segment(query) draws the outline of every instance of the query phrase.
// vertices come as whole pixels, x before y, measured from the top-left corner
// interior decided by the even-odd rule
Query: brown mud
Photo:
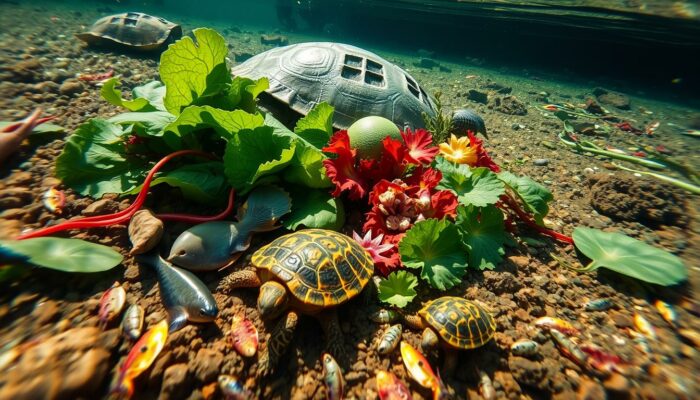
[[[555,194],[547,220],[549,226],[568,235],[579,225],[619,231],[679,255],[689,268],[690,282],[680,288],[655,288],[604,270],[588,274],[570,272],[550,256],[552,252],[575,264],[574,250],[521,228],[520,235],[539,239],[508,248],[505,260],[493,271],[470,270],[461,284],[445,293],[480,301],[494,313],[498,327],[495,339],[480,349],[461,352],[456,373],[445,380],[457,398],[479,398],[477,366],[492,377],[498,398],[601,398],[605,392],[610,398],[692,398],[700,389],[696,374],[700,367],[698,348],[685,341],[658,315],[651,302],[659,298],[676,305],[681,327],[700,332],[700,319],[678,304],[686,296],[695,299],[700,283],[700,230],[697,197],[653,180],[611,169],[607,159],[576,154],[556,142],[562,124],[540,108],[548,102],[586,103],[597,84],[571,85],[549,81],[530,71],[494,71],[443,62],[444,68],[429,69],[413,66],[414,57],[378,52],[408,70],[431,92],[441,91],[448,109],[467,106],[484,116],[490,139],[484,142],[497,163],[516,174],[526,174],[544,184]],[[4,284],[0,292],[0,344],[36,343],[0,374],[0,398],[36,398],[41,394],[57,398],[104,398],[117,369],[131,347],[112,323],[104,333],[98,327],[97,309],[100,295],[118,280],[127,291],[127,303],[139,303],[145,310],[148,327],[165,317],[154,272],[127,257],[130,248],[125,225],[63,234],[111,246],[125,255],[123,266],[95,275],[69,275],[38,268],[16,284]],[[100,98],[99,87],[74,79],[77,73],[98,73],[112,69],[121,77],[124,90],[157,78],[157,62],[150,58],[87,49],[71,35],[101,15],[91,7],[75,12],[23,5],[1,5],[0,45],[0,120],[16,120],[41,106],[70,132],[90,117],[108,117],[120,111]],[[231,296],[215,292],[218,283],[229,271],[198,274],[213,292],[221,313],[213,324],[188,326],[171,336],[155,364],[136,381],[135,398],[192,399],[222,398],[215,381],[220,372],[239,376],[260,398],[325,399],[320,360],[324,344],[321,326],[311,318],[302,317],[294,340],[274,375],[265,379],[255,379],[256,359],[244,359],[236,353],[228,335],[233,314],[244,310],[261,334],[261,347],[274,324],[262,323],[255,308],[256,290],[238,290]],[[64,143],[62,136],[24,144],[0,169],[0,237],[11,238],[22,230],[81,215],[89,207],[99,214],[125,209],[133,198],[97,200],[81,197],[52,177],[52,166]],[[384,327],[367,319],[380,306],[374,298],[367,306],[360,297],[339,309],[348,359],[340,363],[347,383],[347,398],[376,399],[375,371],[390,370],[407,383],[415,399],[430,398],[432,394],[407,378],[398,350],[384,357],[375,350]],[[616,130],[609,136],[592,139],[623,149],[637,145],[663,145],[676,157],[698,168],[698,139],[680,136],[667,123],[683,125],[699,114],[695,111],[636,95],[629,97],[630,111],[603,105],[620,117],[642,127],[656,119],[663,123],[653,138]],[[560,354],[550,337],[532,324],[541,316],[555,316],[571,322],[580,332],[579,343],[592,342],[623,358],[629,364],[624,373],[601,378]],[[270,48],[260,43],[260,32],[215,26],[230,42],[232,60]],[[650,343],[650,355],[639,349],[628,334],[635,311],[643,315],[657,328],[658,340]],[[150,195],[146,207],[169,212],[184,210],[212,214],[220,210],[195,209],[175,201],[179,193],[159,188]],[[67,204],[61,216],[54,215],[40,205],[43,192],[56,185],[67,193]],[[524,337],[540,343],[538,354],[531,359],[510,355],[510,344]],[[276,232],[255,236],[252,249],[228,271],[246,267],[251,252],[281,233]],[[606,312],[584,312],[585,301],[610,297],[616,307]],[[438,295],[423,288],[407,310],[416,311],[423,302]],[[420,333],[404,329],[403,339],[419,347]],[[169,224],[166,234],[170,241],[187,226]],[[485,104],[469,100],[470,90],[480,92]],[[435,367],[440,365],[440,353],[427,355]],[[290,43],[311,39],[289,34]],[[199,25],[184,19],[185,32]],[[362,216],[351,212],[349,226]]]

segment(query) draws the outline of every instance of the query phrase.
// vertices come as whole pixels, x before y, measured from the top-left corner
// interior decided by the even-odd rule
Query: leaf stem
[[[522,209],[517,201],[510,194],[501,195],[501,201],[521,219],[526,225],[540,233],[551,237],[555,239],[569,244],[573,244],[573,238],[541,226],[537,224],[531,216],[524,211]]]
[[[658,173],[649,172],[637,170],[625,167],[618,164],[614,163],[612,164],[621,169],[629,172],[636,173],[653,177],[662,181],[664,181],[680,188],[688,191],[694,194],[700,194],[700,186],[695,185],[691,183],[687,182],[665,175]]]
[[[663,170],[667,168],[665,164],[652,160],[629,155],[624,154],[620,154],[610,151],[602,149],[600,147],[589,142],[579,142],[575,141],[568,135],[566,131],[562,131],[559,136],[559,139],[568,146],[577,151],[591,153],[638,164],[645,166],[651,169],[659,170]]]

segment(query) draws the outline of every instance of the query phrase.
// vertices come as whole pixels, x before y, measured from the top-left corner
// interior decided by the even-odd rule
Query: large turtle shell
[[[182,37],[182,30],[181,26],[161,18],[138,12],[128,12],[104,17],[96,21],[88,32],[77,34],[78,38],[90,44],[101,45],[117,44],[140,50],[153,50],[162,46],[168,41],[173,41]]]
[[[333,125],[340,129],[347,129],[355,120],[372,115],[381,116],[391,120],[402,128],[408,126],[415,128],[424,128],[422,113],[434,116],[436,108],[431,98],[406,71],[373,53],[350,45],[328,42],[311,42],[271,49],[247,60],[231,69],[234,75],[255,79],[266,77],[270,81],[266,93],[269,97],[261,96],[264,105],[271,109],[280,109],[275,104],[267,105],[274,100],[304,116],[319,103],[326,102],[335,107]]]
[[[457,297],[450,297],[446,296],[433,300],[418,313],[428,324],[436,330],[441,338],[451,346],[460,349],[470,349],[482,346],[494,336],[496,329],[496,325],[492,315],[476,303]]]
[[[374,264],[371,255],[354,240],[338,232],[321,229],[308,229],[294,232],[280,237],[255,252],[252,257],[252,263],[256,268],[265,269],[286,285],[289,290],[302,304],[323,307],[335,306],[344,302],[358,294],[368,282],[373,274]]]

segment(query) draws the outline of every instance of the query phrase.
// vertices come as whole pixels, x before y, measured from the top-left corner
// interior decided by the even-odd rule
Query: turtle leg
[[[256,272],[251,270],[243,270],[239,271],[236,271],[221,280],[217,289],[227,294],[233,289],[240,288],[246,288],[259,287],[262,283]]]
[[[266,376],[270,374],[277,365],[279,359],[293,339],[294,332],[298,322],[298,315],[293,311],[289,311],[277,324],[273,330],[267,342],[266,346],[260,354],[258,362],[258,376]]]
[[[445,377],[451,377],[453,374],[457,365],[459,352],[453,349],[444,349],[443,354],[444,352],[444,357],[441,374]]]
[[[344,342],[342,331],[341,331],[336,310],[330,310],[320,314],[318,318],[321,324],[325,334],[327,343],[327,348],[332,355],[338,359],[344,359],[346,355],[345,350],[343,346]]]

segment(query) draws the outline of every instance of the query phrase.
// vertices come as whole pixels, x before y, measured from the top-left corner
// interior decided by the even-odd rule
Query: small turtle
[[[329,42],[310,42],[275,48],[259,54],[234,67],[232,71],[233,75],[257,79],[267,76],[270,86],[260,97],[260,103],[284,123],[293,125],[293,118],[305,115],[319,103],[326,102],[334,107],[333,126],[339,129],[347,129],[354,121],[367,116],[382,116],[392,121],[400,127],[424,128],[422,114],[435,115],[436,107],[432,99],[413,77],[401,68],[371,52],[351,45]]]
[[[307,229],[281,236],[258,250],[252,255],[252,264],[257,270],[236,271],[222,281],[220,287],[225,290],[246,287],[260,287],[257,305],[262,319],[271,319],[286,311],[285,317],[277,324],[260,356],[258,366],[259,374],[266,375],[274,368],[280,356],[291,341],[298,318],[296,312],[318,316],[326,334],[330,352],[337,357],[342,357],[344,353],[342,346],[343,339],[334,307],[344,303],[359,294],[370,280],[374,271],[374,265],[371,255],[358,243],[345,235],[334,231],[321,229]]]
[[[446,349],[445,369],[447,373],[454,367],[456,360],[454,349],[463,350],[473,349],[482,346],[492,339],[496,331],[496,325],[492,315],[476,303],[457,297],[444,296],[429,302],[415,315],[403,317],[408,326],[414,329],[423,329],[421,346],[425,352],[440,344]]]
[[[150,51],[162,48],[182,37],[182,30],[181,26],[159,17],[137,12],[130,12],[104,17],[97,20],[87,32],[76,34],[76,37],[90,45],[105,46],[116,45],[143,51]]]

